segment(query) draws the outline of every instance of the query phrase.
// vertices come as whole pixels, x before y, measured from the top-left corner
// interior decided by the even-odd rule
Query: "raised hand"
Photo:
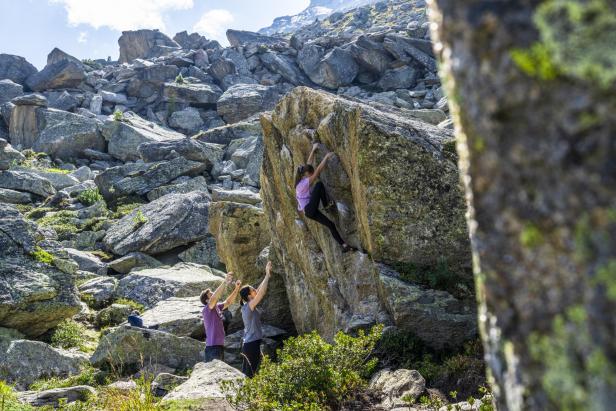
[[[319,145],[319,143],[313,143],[312,148],[313,151],[316,151],[318,149]]]
[[[235,285],[236,290],[237,288],[241,287],[242,283],[241,280],[236,280]]]
[[[229,272],[226,274],[225,281],[227,284],[231,284],[233,281],[233,272]]]
[[[266,265],[266,274],[267,276],[271,275],[272,263],[271,261],[268,261]]]

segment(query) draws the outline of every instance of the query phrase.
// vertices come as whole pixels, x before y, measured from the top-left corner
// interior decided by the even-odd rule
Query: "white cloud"
[[[163,19],[164,12],[175,10],[184,10],[193,8],[193,0],[108,0],[104,1],[96,0],[48,0],[52,3],[62,4],[67,12],[68,24],[73,25],[86,24],[95,28],[106,27],[119,31],[149,28],[164,30],[165,26]]]
[[[79,44],[80,43],[85,43],[87,42],[87,38],[88,34],[87,32],[80,32],[77,40]]]
[[[209,39],[213,39],[225,44],[227,43],[226,35],[226,31],[234,20],[234,16],[227,10],[223,9],[213,9],[203,14],[198,22],[193,26],[193,30],[203,35]]]

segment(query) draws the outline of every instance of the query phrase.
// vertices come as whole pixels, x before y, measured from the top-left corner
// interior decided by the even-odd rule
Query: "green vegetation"
[[[526,224],[520,233],[520,242],[524,247],[531,248],[535,248],[543,244],[544,240],[543,235],[541,231],[536,225],[532,224]]]
[[[179,84],[183,84],[185,83],[185,79],[183,77],[181,73],[177,75],[175,79],[175,83]]]
[[[5,381],[0,380],[0,411],[26,411],[33,410],[33,408],[29,406],[23,404],[19,402],[15,393],[13,387],[4,382]]]
[[[38,246],[34,248],[36,249],[30,255],[36,260],[40,262],[45,264],[52,265],[55,259],[55,257],[50,253]]]
[[[68,174],[71,172],[68,170],[57,168],[52,167],[50,168],[45,168],[42,170],[49,173]]]
[[[103,200],[103,198],[98,189],[99,188],[90,188],[92,189],[87,189],[83,191],[77,196],[77,200],[87,207],[99,201]]]
[[[133,223],[137,226],[135,227],[139,227],[142,225],[148,222],[148,218],[145,216],[141,210],[137,210],[137,211],[134,217],[133,218]]]
[[[86,327],[70,319],[67,319],[58,324],[51,337],[51,343],[53,346],[66,349],[71,348],[81,348],[86,342],[85,333]]]
[[[366,381],[376,365],[378,359],[369,357],[382,333],[383,326],[375,326],[367,335],[361,330],[357,337],[348,336],[341,332],[336,335],[333,344],[326,343],[316,332],[288,339],[282,349],[277,352],[278,361],[274,362],[265,356],[258,374],[252,379],[236,382],[224,382],[223,387],[228,401],[239,410],[253,409],[264,410],[317,410],[338,409],[341,403],[350,398],[365,388]]]
[[[393,268],[400,273],[401,279],[410,283],[421,285],[429,288],[448,291],[455,296],[460,297],[467,297],[468,292],[462,292],[463,289],[472,290],[473,288],[472,275],[469,274],[466,279],[462,278],[456,273],[451,271],[448,263],[445,258],[439,258],[435,266],[418,266],[412,263],[397,263],[393,264]]]
[[[113,120],[116,121],[122,121],[124,117],[122,112],[120,110],[116,110],[113,114]]]
[[[47,379],[43,379],[36,381],[30,385],[29,389],[39,391],[52,389],[69,387],[79,385],[87,385],[95,387],[101,385],[105,385],[110,382],[107,374],[94,368],[90,365],[86,365],[79,374],[62,379],[63,378],[54,377]]]
[[[449,349],[438,351],[429,348],[419,339],[409,332],[401,330],[395,330],[384,333],[375,350],[375,354],[379,360],[379,367],[387,367],[393,369],[403,368],[418,370],[425,379],[428,386],[438,389],[442,392],[457,391],[463,398],[477,394],[477,387],[481,386],[486,384],[485,373],[485,366],[483,360],[483,350],[479,339],[467,342],[462,349],[457,351]]]
[[[64,210],[53,213],[48,213],[43,217],[38,220],[38,224],[41,226],[53,228],[58,235],[60,240],[64,240],[69,239],[69,237],[79,232],[80,230],[77,225],[79,224],[79,220],[75,211],[70,211]]]
[[[536,77],[545,80],[552,80],[556,78],[559,73],[551,58],[550,54],[546,46],[540,43],[536,43],[528,49],[515,49],[511,51],[511,57],[518,67],[526,74],[532,77]]]
[[[119,298],[114,301],[115,305],[116,304],[126,305],[131,307],[132,310],[135,310],[141,313],[145,310],[145,307],[141,304],[132,300],[124,298]]]
[[[598,268],[597,273],[594,279],[594,283],[604,286],[607,295],[610,300],[616,301],[616,259],[610,259],[607,263],[603,265]]]

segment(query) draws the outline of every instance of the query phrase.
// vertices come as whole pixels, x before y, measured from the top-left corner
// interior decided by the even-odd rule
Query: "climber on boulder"
[[[331,152],[327,153],[315,170],[312,164],[315,152],[320,144],[314,143],[306,164],[297,167],[295,183],[296,197],[298,204],[298,210],[304,213],[305,216],[327,227],[336,241],[342,246],[343,252],[354,250],[354,248],[345,243],[338,231],[334,223],[325,216],[319,209],[320,202],[327,209],[334,206],[334,202],[328,200],[324,184],[320,181],[316,182],[319,176],[324,169],[328,160],[335,154]]]
[[[252,378],[257,371],[261,362],[261,343],[263,335],[261,320],[262,310],[257,307],[266,294],[271,273],[272,264],[269,260],[266,266],[266,274],[264,278],[257,289],[249,285],[245,286],[240,290],[242,319],[244,324],[244,329],[242,349],[243,362],[242,371],[247,377]]]
[[[236,280],[234,289],[224,302],[218,302],[227,285],[233,283],[233,272],[228,272],[225,279],[213,293],[209,288],[203,291],[200,296],[200,300],[204,305],[202,312],[204,325],[206,336],[205,363],[215,359],[224,360],[224,341],[225,335],[223,311],[234,302],[241,286],[241,280]]]

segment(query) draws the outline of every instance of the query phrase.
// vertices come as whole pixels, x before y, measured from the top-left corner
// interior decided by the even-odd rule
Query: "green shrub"
[[[0,411],[25,411],[34,410],[34,408],[28,405],[23,404],[19,402],[15,393],[13,387],[4,382],[5,381],[0,380]]]
[[[175,83],[179,84],[183,84],[185,83],[185,79],[183,77],[181,73],[177,75],[175,79]]]
[[[376,365],[377,359],[370,356],[383,330],[383,326],[375,326],[367,335],[361,330],[357,337],[352,337],[341,332],[336,335],[333,344],[326,343],[316,332],[288,339],[282,349],[277,352],[278,361],[274,362],[267,357],[264,358],[259,371],[255,377],[244,381],[223,383],[223,389],[229,402],[238,409],[243,410],[253,409],[264,410],[309,410],[338,409],[340,404],[365,388],[366,381]]]
[[[402,280],[412,283],[421,285],[432,289],[445,290],[457,297],[463,298],[473,296],[470,290],[474,290],[473,278],[470,273],[462,277],[457,273],[451,270],[447,261],[445,258],[439,258],[434,266],[420,266],[410,263],[398,263],[393,265],[394,269],[399,272]],[[469,290],[465,292],[462,290]]]
[[[36,246],[35,249],[31,254],[32,257],[36,260],[40,262],[45,264],[52,265],[54,261],[55,257],[50,253],[40,247]]]
[[[123,298],[119,298],[114,301],[115,305],[116,304],[126,305],[130,307],[131,307],[132,310],[135,310],[141,313],[145,310],[145,307],[141,304],[135,301],[129,299]]]
[[[73,320],[67,319],[57,325],[51,337],[51,341],[52,345],[58,347],[66,349],[71,348],[81,348],[86,342],[85,333],[87,328]]]
[[[90,188],[92,189],[87,189],[83,191],[77,196],[77,200],[83,204],[83,205],[88,206],[92,205],[99,201],[103,200],[103,196],[99,192],[98,188]]]
[[[122,121],[124,117],[123,114],[123,112],[119,110],[116,110],[113,114],[113,120],[116,121]]]
[[[47,379],[38,380],[30,385],[29,389],[39,391],[82,385],[96,386],[108,384],[110,382],[107,374],[101,371],[96,369],[90,365],[86,365],[79,374],[62,379],[63,378],[54,377]]]

